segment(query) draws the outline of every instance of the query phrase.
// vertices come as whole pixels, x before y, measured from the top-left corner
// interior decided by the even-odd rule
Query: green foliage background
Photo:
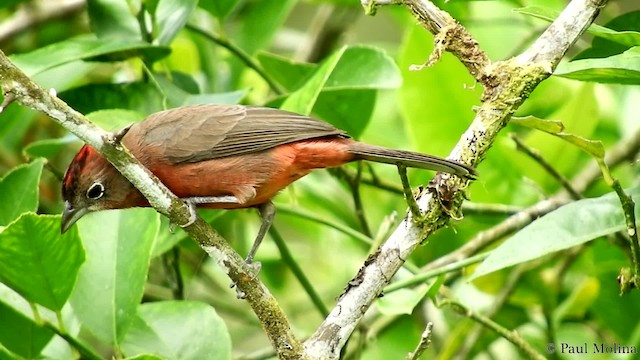
[[[431,54],[433,39],[402,6],[380,8],[375,16],[365,16],[358,1],[184,0],[89,0],[82,6],[0,39],[0,47],[28,75],[104,128],[113,130],[167,108],[200,103],[241,103],[280,107],[318,117],[348,131],[354,138],[370,143],[446,156],[473,118],[482,91],[455,57],[447,53],[435,66],[412,72],[411,65],[424,63]],[[68,233],[59,236],[60,178],[81,142],[40,113],[12,104],[0,117],[0,359],[140,358],[197,359],[261,358],[252,352],[269,349],[268,341],[247,303],[236,299],[227,277],[180,229],[170,233],[167,220],[148,208],[90,214]],[[464,345],[474,322],[446,308],[436,308],[438,290],[445,285],[451,297],[477,312],[493,311],[492,319],[508,329],[515,329],[543,355],[546,343],[640,345],[640,299],[637,290],[621,297],[615,280],[621,268],[630,266],[628,246],[603,236],[622,229],[624,219],[611,213],[612,196],[594,202],[591,219],[571,207],[547,220],[545,239],[552,245],[541,250],[541,235],[529,229],[498,263],[497,268],[523,263],[468,282],[473,266],[426,282],[427,286],[405,287],[380,299],[348,345],[344,358],[397,359],[413,350],[427,321],[434,322],[433,343],[424,358],[453,359],[459,357],[509,359],[521,357],[516,347],[491,331],[483,331],[475,343]],[[362,167],[365,178],[391,184],[391,190],[362,183],[359,189],[366,225],[358,218],[352,189],[343,178],[359,169],[354,163],[342,170],[316,171],[283,192],[274,200],[279,210],[274,224],[326,307],[330,308],[376,244],[385,239],[406,211],[395,167],[375,164]],[[630,0],[620,0],[604,8],[596,26],[575,45],[554,76],[542,83],[516,115],[563,121],[567,133],[602,141],[606,150],[639,132],[640,32],[638,4]],[[467,190],[472,202],[527,207],[561,190],[560,183],[519,150],[505,133],[515,133],[569,179],[594,160],[577,146],[545,133],[510,125],[478,168],[481,177]],[[566,4],[560,0],[476,1],[436,2],[468,28],[493,60],[507,59],[524,50]],[[258,251],[262,278],[284,308],[300,338],[310,335],[324,318],[269,238]],[[410,271],[459,248],[480,232],[505,220],[508,214],[469,210],[463,219],[440,231],[414,253],[396,280],[409,279]],[[247,253],[259,226],[254,210],[200,212],[242,255]],[[0,22],[58,1],[7,1],[0,3]],[[629,159],[613,172],[627,189],[637,185],[637,165]],[[572,223],[584,236],[568,232],[569,246],[555,248],[553,237]],[[519,282],[497,309],[492,306],[516,270]],[[410,170],[412,185],[427,184],[433,174]],[[600,181],[584,194],[592,198],[612,191]],[[523,256],[535,253],[536,260],[524,263]],[[555,358],[574,358],[566,354],[554,354]]]

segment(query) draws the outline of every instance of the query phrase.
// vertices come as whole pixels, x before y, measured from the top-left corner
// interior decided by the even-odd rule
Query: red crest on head
[[[74,189],[77,188],[77,184],[84,168],[85,168],[88,163],[88,159],[92,155],[96,153],[95,149],[88,145],[84,145],[76,155],[69,166],[66,172],[63,180],[62,193],[64,199],[69,199],[73,193]]]

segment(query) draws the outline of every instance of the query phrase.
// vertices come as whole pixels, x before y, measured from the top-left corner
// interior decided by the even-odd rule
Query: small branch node
[[[50,88],[48,92],[49,96],[53,97],[57,97],[57,90],[54,88]]]
[[[12,92],[6,92],[4,95],[4,99],[2,103],[1,105],[0,103],[0,113],[1,113],[14,101],[16,97],[14,93]]]

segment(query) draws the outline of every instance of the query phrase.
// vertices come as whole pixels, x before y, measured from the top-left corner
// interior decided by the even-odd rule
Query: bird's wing
[[[169,110],[153,114],[137,126],[138,135],[143,139],[143,145],[152,145],[160,148],[166,158],[173,163],[189,163],[262,151],[281,145],[302,140],[331,136],[347,137],[344,131],[338,129],[327,123],[306,116],[271,108],[236,105],[197,105]]]

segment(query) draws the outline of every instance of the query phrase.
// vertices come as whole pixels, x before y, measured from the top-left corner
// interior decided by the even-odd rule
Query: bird
[[[121,143],[173,193],[194,207],[220,209],[257,208],[262,218],[262,224],[245,262],[250,264],[275,215],[275,207],[271,200],[278,192],[315,169],[337,167],[349,162],[365,160],[450,173],[468,179],[474,179],[478,173],[470,166],[431,155],[367,144],[354,140],[343,131],[326,122],[308,116],[273,108],[256,106],[207,104],[186,106],[153,113],[142,121],[131,126],[121,139]],[[62,234],[87,213],[103,210],[150,206],[146,198],[97,151],[89,145],[84,145],[75,156],[68,167],[62,182],[62,197],[64,201],[61,228]]]

